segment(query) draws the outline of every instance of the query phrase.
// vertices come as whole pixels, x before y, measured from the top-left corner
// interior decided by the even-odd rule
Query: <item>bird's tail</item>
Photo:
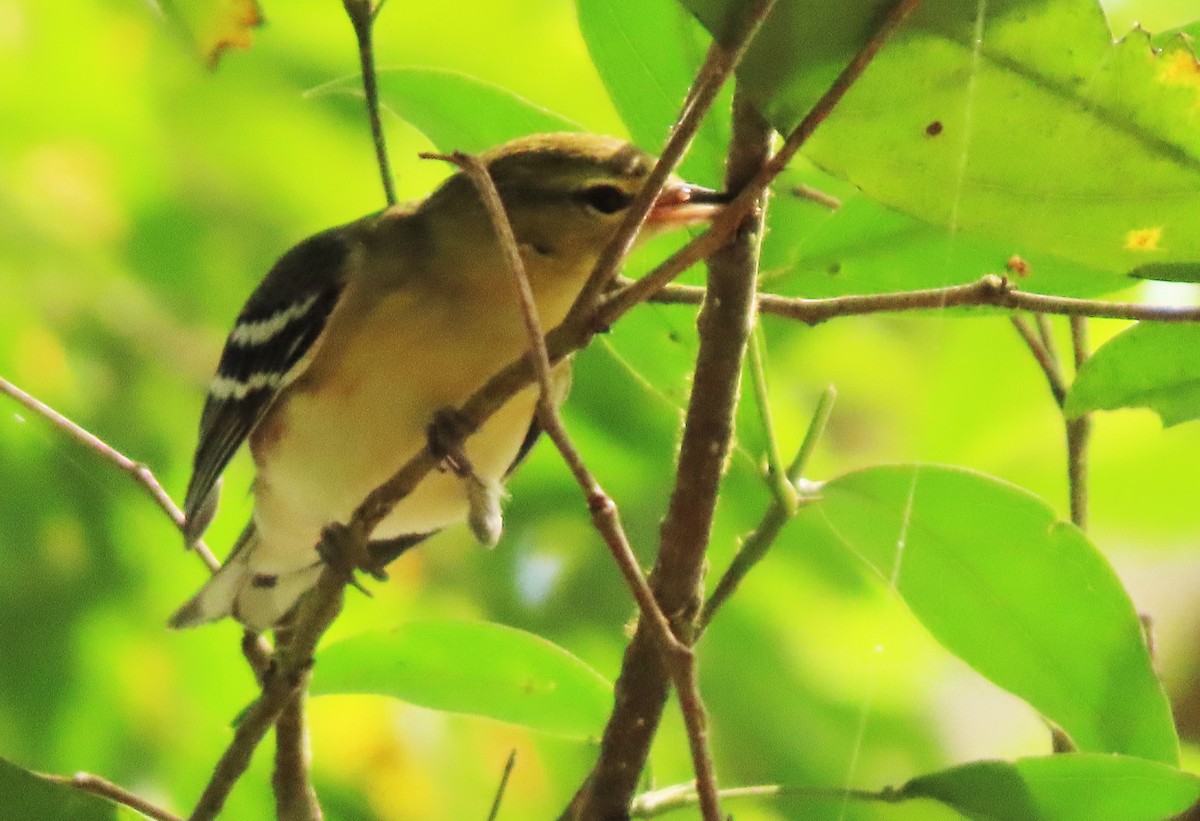
[[[226,561],[198,592],[172,615],[168,623],[170,627],[177,629],[192,627],[232,615],[238,596],[252,574],[249,563],[249,556],[257,539],[257,531],[252,520],[243,531]]]

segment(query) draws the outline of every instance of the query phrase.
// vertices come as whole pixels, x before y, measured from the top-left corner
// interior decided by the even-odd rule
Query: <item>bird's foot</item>
[[[355,573],[360,570],[381,581],[387,580],[388,576],[370,554],[367,540],[362,538],[349,527],[340,523],[333,523],[323,528],[321,540],[317,548],[318,555],[324,563],[342,575],[347,582],[369,596],[370,592],[358,582]]]
[[[465,482],[469,507],[468,524],[479,542],[489,548],[495,546],[502,532],[502,519],[500,502],[504,495],[504,488],[499,482],[482,478],[478,475],[463,448],[464,439],[474,430],[470,421],[455,409],[443,409],[436,412],[428,430],[428,445],[431,453],[442,460],[443,469],[451,471]]]
[[[451,471],[463,479],[474,474],[473,468],[463,449],[463,443],[473,428],[469,420],[456,409],[444,408],[435,412],[427,431],[428,447],[431,454],[441,460],[443,469]]]

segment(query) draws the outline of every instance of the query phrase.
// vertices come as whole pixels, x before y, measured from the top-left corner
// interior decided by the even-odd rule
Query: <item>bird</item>
[[[231,616],[256,633],[284,624],[304,593],[315,585],[323,564],[316,549],[324,526],[346,521],[365,496],[428,443],[431,421],[447,409],[457,407],[502,367],[521,356],[529,347],[517,290],[475,184],[460,170],[422,201],[399,205],[309,237],[284,254],[252,293],[234,322],[207,390],[184,508],[184,538],[189,546],[199,540],[214,516],[223,469],[243,444],[248,444],[255,466],[252,516],[223,565],[168,621],[172,628],[189,627]],[[562,321],[655,163],[647,153],[620,138],[581,133],[556,133],[521,137],[479,154],[494,181],[513,229],[543,327],[551,328]],[[481,543],[492,544],[500,537],[503,484],[538,438],[535,385],[516,394],[462,446],[470,471],[433,471],[377,525],[367,549],[383,565],[449,525],[467,521]],[[673,174],[647,216],[641,236],[711,220],[728,196],[686,183]],[[552,373],[556,404],[564,401],[570,381],[569,359],[557,365]]]

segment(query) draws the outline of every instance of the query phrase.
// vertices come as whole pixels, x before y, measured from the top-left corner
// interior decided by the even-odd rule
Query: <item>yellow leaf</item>
[[[210,67],[215,68],[224,52],[230,48],[248,48],[252,45],[253,29],[263,24],[263,17],[256,0],[160,0],[160,5],[166,15],[183,29]]]

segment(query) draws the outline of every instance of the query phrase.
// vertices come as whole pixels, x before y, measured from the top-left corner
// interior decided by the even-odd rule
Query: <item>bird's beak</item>
[[[728,203],[732,198],[729,194],[680,182],[670,182],[664,188],[647,216],[646,225],[660,230],[693,225],[711,220],[724,204]]]

